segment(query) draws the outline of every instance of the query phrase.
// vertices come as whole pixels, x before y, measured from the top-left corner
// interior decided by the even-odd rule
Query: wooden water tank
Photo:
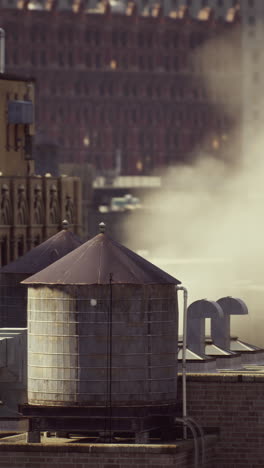
[[[111,372],[111,384],[112,402],[117,405],[128,404],[132,402],[154,405],[172,401],[176,399],[177,364],[178,311],[176,285],[180,282],[111,239],[105,234],[100,234],[41,272],[24,281],[28,286],[28,320],[29,324],[28,349],[28,403],[34,405],[63,406],[104,404],[109,387],[109,372]]]

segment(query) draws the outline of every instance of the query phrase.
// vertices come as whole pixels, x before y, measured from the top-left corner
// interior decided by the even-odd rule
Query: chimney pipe
[[[4,29],[0,28],[0,73],[4,73],[5,71],[5,33]]]

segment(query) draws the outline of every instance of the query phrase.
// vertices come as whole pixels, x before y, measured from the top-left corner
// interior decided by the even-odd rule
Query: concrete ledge
[[[183,451],[188,451],[193,449],[194,443],[192,439],[185,441],[180,441],[174,444],[89,444],[71,443],[69,438],[66,443],[65,441],[48,443],[38,443],[30,444],[16,441],[14,436],[13,442],[1,442],[0,447],[0,452],[22,452],[26,453],[33,452],[47,452],[68,453],[72,452],[93,453],[107,453],[111,454],[115,453],[130,454],[176,454]],[[218,440],[218,436],[214,434],[204,436],[205,446],[208,447],[216,444]]]
[[[239,373],[239,371],[235,371],[231,373],[230,372],[226,373],[223,372],[215,374],[209,373],[198,374],[194,373],[187,373],[187,380],[193,382],[197,381],[198,382],[205,382],[209,384],[215,382],[227,382],[238,383],[245,382],[245,383],[249,382],[264,383],[264,374],[249,373]],[[181,374],[179,374],[179,381],[181,381]]]
[[[12,444],[16,443],[25,442],[27,441],[27,432],[26,432],[19,434],[11,435],[1,438],[0,439],[0,444]],[[1,448],[0,450],[1,452]]]

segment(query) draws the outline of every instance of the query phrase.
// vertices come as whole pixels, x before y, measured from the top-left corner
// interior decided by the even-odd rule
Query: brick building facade
[[[198,466],[206,468],[263,468],[264,449],[263,445],[264,437],[263,412],[264,411],[263,388],[264,379],[262,373],[240,374],[236,372],[223,374],[187,374],[187,411],[189,416],[195,419],[207,432],[204,441],[198,440],[199,455]],[[45,468],[50,467],[77,468],[131,468],[193,468],[195,464],[195,445],[192,440],[182,444],[177,441],[170,440],[167,444],[144,445],[122,444],[80,444],[69,443],[45,444],[41,445],[35,444],[27,445],[22,441],[16,444],[4,443],[4,438],[0,446],[0,467],[20,468]],[[204,463],[201,462],[201,449],[204,445],[205,451]],[[181,388],[179,388],[178,395],[179,403],[181,400]]]
[[[3,73],[0,76],[0,266],[4,265],[24,254],[29,250],[62,229],[62,220],[66,218],[69,222],[72,230],[77,234],[81,234],[81,183],[79,177],[53,177],[49,174],[41,176],[35,174],[34,163],[32,156],[32,138],[35,133],[34,113],[35,101],[34,80]]]
[[[217,85],[225,71],[225,83],[228,88],[236,83],[234,98],[236,105],[236,115],[240,115],[240,28],[238,11],[234,8],[227,10],[226,20],[215,20],[211,9],[203,8],[197,18],[190,18],[187,8],[183,7],[164,17],[161,6],[153,6],[147,15],[141,15],[132,1],[128,3],[123,13],[115,13],[106,1],[99,10],[86,10],[82,2],[72,2],[70,10],[56,7],[55,2],[47,0],[37,6],[27,2],[18,2],[19,9],[1,8],[0,26],[5,29],[7,42],[7,71],[35,75],[37,82],[37,144],[39,137],[43,146],[57,145],[59,162],[92,163],[100,173],[113,170],[127,174],[148,174],[179,162],[191,160],[195,151],[203,151],[221,158],[229,158],[225,142],[234,124],[234,117],[219,107],[209,94],[204,81],[204,74],[212,74]],[[206,61],[192,59],[207,41],[233,33],[229,47],[225,48],[224,55],[214,51]],[[232,152],[239,152],[239,144]]]

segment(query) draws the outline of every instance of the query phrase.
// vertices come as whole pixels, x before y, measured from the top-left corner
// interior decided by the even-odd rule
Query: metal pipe
[[[190,417],[188,417],[188,421],[190,421],[194,427],[196,427],[198,432],[199,432],[201,439],[202,450],[201,457],[201,466],[203,467],[205,463],[205,442],[204,438],[205,436],[203,428],[192,418]]]
[[[186,358],[187,336],[187,309],[188,293],[187,289],[183,286],[176,286],[176,291],[182,290],[183,292],[183,336],[182,359],[182,396],[183,404],[182,413],[182,417],[184,421],[187,419],[187,408],[186,385]],[[184,422],[183,433],[183,438],[187,440],[187,427],[185,423]]]
[[[0,28],[0,73],[4,73],[5,71],[5,33],[4,29]]]
[[[192,423],[188,418],[176,418],[176,422],[181,422],[185,428],[189,427],[190,431],[192,432],[194,443],[194,464],[195,468],[199,468],[199,448],[196,430],[195,426]]]

